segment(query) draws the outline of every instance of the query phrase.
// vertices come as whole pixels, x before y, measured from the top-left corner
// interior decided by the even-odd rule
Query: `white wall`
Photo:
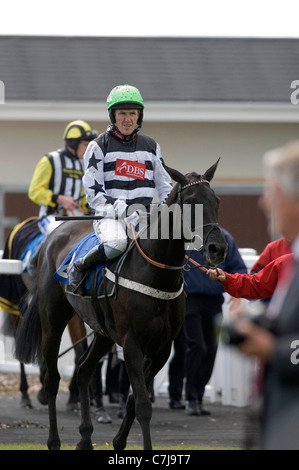
[[[221,162],[214,182],[238,179],[242,183],[245,179],[261,181],[263,176],[261,160],[263,154],[270,149],[283,144],[289,140],[299,137],[298,123],[228,123],[224,122],[196,123],[177,122],[165,123],[145,122],[142,130],[157,140],[160,144],[165,161],[168,165],[176,168],[184,173],[191,171],[203,172],[221,156]],[[0,185],[16,187],[17,186],[28,187],[36,164],[45,153],[63,146],[62,136],[64,128],[68,121],[50,121],[46,122],[30,121],[0,121],[0,160],[1,164]],[[108,121],[89,122],[102,133],[106,128]]]

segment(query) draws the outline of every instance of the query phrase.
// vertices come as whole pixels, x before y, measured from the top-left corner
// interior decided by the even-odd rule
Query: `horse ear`
[[[186,185],[188,182],[187,178],[181,173],[179,171],[169,167],[168,166],[164,164],[164,167],[165,169],[173,180],[177,182],[182,186]]]
[[[213,165],[207,170],[203,176],[203,179],[205,179],[210,182],[213,178],[219,162],[220,158],[219,158],[214,165]]]

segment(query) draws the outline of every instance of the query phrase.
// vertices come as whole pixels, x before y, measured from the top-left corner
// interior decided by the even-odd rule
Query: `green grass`
[[[46,445],[30,444],[0,444],[0,450],[12,450],[16,451],[21,450],[21,451],[28,450],[48,450]],[[173,450],[171,451],[178,450],[183,451],[194,450],[241,450],[236,448],[212,447],[187,446],[181,445],[182,446],[164,447],[154,447],[153,451],[154,450]],[[112,451],[114,450],[112,445],[107,443],[104,445],[94,445],[94,450],[108,450]],[[142,450],[142,446],[128,446],[125,450]],[[62,445],[61,450],[75,450],[75,446]]]

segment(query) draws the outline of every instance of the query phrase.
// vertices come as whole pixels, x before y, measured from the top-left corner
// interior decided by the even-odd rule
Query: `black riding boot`
[[[68,273],[69,279],[69,283],[74,292],[80,294],[78,295],[83,295],[83,291],[84,291],[82,282],[85,274],[87,270],[93,267],[97,262],[104,261],[108,261],[104,251],[102,243],[101,245],[95,247],[91,250],[83,257],[78,259],[70,268]]]

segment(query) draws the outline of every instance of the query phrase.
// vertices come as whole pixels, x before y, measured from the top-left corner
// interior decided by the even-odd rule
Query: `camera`
[[[242,314],[240,318],[244,318],[265,329],[271,330],[272,321],[265,315],[265,303],[260,301],[256,301],[247,303]],[[220,336],[224,344],[231,345],[237,345],[243,342],[245,339],[236,329],[235,322],[229,321],[223,323],[220,327]]]

